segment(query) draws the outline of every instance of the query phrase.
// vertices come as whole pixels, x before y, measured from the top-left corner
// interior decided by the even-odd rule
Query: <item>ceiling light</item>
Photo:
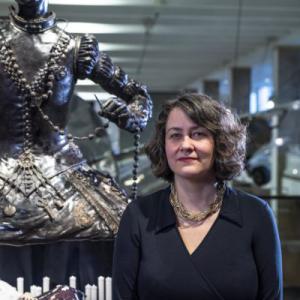
[[[278,146],[282,146],[284,143],[284,139],[280,137],[275,139],[275,144]]]
[[[299,110],[300,108],[300,101],[295,101],[292,105],[292,109],[295,110]]]
[[[92,86],[97,84],[92,81],[87,79],[84,80],[78,80],[76,86]]]
[[[142,25],[122,25],[124,24],[118,25],[111,24],[97,23],[75,22],[58,22],[59,27],[70,33],[80,33],[103,34],[108,34],[131,33],[137,33],[144,34],[144,29]]]
[[[266,102],[266,109],[272,109],[276,106],[275,105],[274,101],[270,100]]]
[[[128,179],[124,181],[124,185],[127,186],[132,186],[134,182],[139,183],[143,180],[144,180],[145,177],[144,174],[140,174],[136,177],[138,178],[134,181],[133,179]]]
[[[103,92],[101,93],[83,92],[77,92],[76,94],[81,98],[84,100],[89,101],[94,101],[96,100],[96,96],[101,102],[101,100],[111,98],[109,97],[114,97],[114,96],[108,93]]]
[[[143,45],[139,44],[121,44],[105,43],[101,43],[103,42],[99,43],[99,49],[102,51],[126,51],[141,50],[143,49]]]
[[[124,0],[77,0],[49,0],[50,5],[51,4],[60,5],[69,5],[94,6],[109,6],[128,5],[140,5],[142,1],[138,0],[130,0],[132,1]]]

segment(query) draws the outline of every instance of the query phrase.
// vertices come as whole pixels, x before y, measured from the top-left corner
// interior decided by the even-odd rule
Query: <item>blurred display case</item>
[[[300,175],[300,99],[299,100],[276,106],[272,109],[248,116],[242,116],[242,121],[249,124],[249,131],[248,152],[245,171],[233,183],[234,186],[259,196],[263,198],[270,203],[276,217],[282,246],[284,282],[287,298],[289,293],[299,293],[300,289]]]
[[[131,191],[131,187],[133,182],[132,175],[133,166],[134,148],[123,149],[119,155],[113,155],[107,151],[98,161],[89,162],[91,166],[101,171],[105,171],[112,175],[115,174],[114,178],[115,177],[118,182],[127,192],[130,196]],[[142,196],[156,191],[167,186],[166,182],[157,178],[152,174],[151,165],[149,160],[144,151],[142,146],[139,153],[139,164],[137,177],[138,189],[138,195]]]

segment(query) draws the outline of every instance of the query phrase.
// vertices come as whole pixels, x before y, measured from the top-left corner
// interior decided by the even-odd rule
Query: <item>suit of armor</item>
[[[99,84],[108,92],[117,96],[102,103],[101,115],[116,123],[119,127],[134,132],[145,126],[151,114],[152,103],[145,87],[130,79],[119,67],[114,65],[107,54],[99,51],[98,42],[91,36],[75,37],[56,26],[55,14],[47,12],[47,0],[17,0],[19,8],[18,12],[12,7],[9,21],[1,24],[0,55],[0,237],[0,243],[18,245],[46,242],[54,240],[87,239],[111,239],[117,231],[120,217],[126,206],[127,197],[111,177],[90,169],[85,162],[75,142],[76,138],[66,131],[68,119],[68,109],[76,80],[88,78]],[[87,138],[101,136],[103,128],[97,128]]]

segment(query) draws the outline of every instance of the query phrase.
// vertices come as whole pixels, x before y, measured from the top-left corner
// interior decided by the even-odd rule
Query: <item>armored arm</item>
[[[97,40],[94,37],[85,35],[78,42],[78,48],[76,62],[76,67],[77,77],[81,79],[88,78],[101,85],[104,90],[116,96],[105,101],[102,107],[101,115],[116,123],[120,127],[130,131],[134,131],[136,127],[144,128],[152,113],[152,101],[150,96],[147,91],[146,87],[129,78],[127,74],[119,67],[113,64],[109,56],[105,52],[100,53]]]

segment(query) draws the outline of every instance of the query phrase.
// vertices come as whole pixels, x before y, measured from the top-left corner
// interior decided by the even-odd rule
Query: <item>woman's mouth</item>
[[[177,161],[187,162],[197,160],[197,158],[191,157],[181,157],[177,159],[179,160]]]

